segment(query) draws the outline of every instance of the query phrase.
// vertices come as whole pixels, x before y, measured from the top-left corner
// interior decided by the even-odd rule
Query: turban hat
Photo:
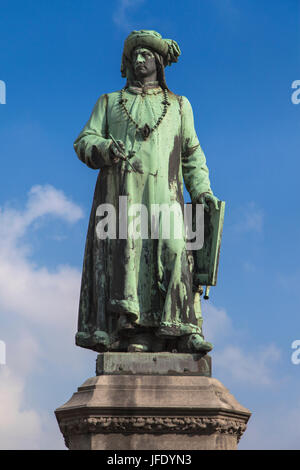
[[[126,39],[124,45],[122,59],[121,72],[123,77],[126,77],[127,64],[131,62],[131,55],[133,50],[137,47],[143,47],[148,48],[162,56],[165,67],[166,66],[178,61],[178,58],[181,53],[180,49],[176,41],[169,39],[163,39],[161,35],[155,31],[149,30],[142,30],[138,31],[132,31]]]

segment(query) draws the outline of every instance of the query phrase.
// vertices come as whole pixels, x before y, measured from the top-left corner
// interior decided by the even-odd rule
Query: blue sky
[[[96,353],[74,347],[82,259],[89,214],[97,173],[84,166],[76,157],[72,144],[88,118],[99,95],[120,89],[124,83],[119,71],[124,38],[134,29],[154,29],[178,42],[182,51],[179,61],[166,70],[167,82],[171,91],[188,97],[193,107],[196,131],[207,158],[213,191],[227,203],[218,284],[211,292],[211,300],[204,305],[204,333],[216,345],[212,353],[214,374],[253,414],[239,448],[299,449],[300,435],[300,366],[291,363],[291,343],[300,337],[300,318],[299,188],[300,106],[292,103],[292,83],[300,78],[300,0],[191,0],[180,1],[118,0],[106,2],[88,0],[18,1],[0,3],[0,79],[6,83],[6,104],[0,104],[0,143],[2,168],[0,182],[0,338],[7,346],[7,364],[0,366],[0,445],[4,448],[64,448],[53,413],[85,379],[93,375]]]

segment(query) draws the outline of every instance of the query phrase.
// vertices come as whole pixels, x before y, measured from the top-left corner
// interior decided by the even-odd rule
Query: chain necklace
[[[142,127],[139,126],[139,125],[133,118],[126,107],[125,104],[128,100],[124,97],[124,93],[125,89],[123,88],[120,92],[120,99],[119,103],[130,121],[131,121],[137,130],[141,133],[144,140],[147,140],[150,134],[156,130],[159,126],[164,118],[167,112],[170,102],[168,101],[168,97],[167,90],[163,88],[164,97],[164,101],[163,99],[162,103],[164,106],[161,116],[160,116],[155,124],[151,129],[147,123]]]

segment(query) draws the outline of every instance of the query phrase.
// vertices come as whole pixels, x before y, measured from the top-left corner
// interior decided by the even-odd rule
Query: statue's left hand
[[[203,193],[198,197],[196,202],[200,204],[204,204],[204,209],[207,211],[209,211],[210,207],[210,205],[213,205],[217,211],[219,209],[218,205],[219,199],[212,194],[208,193]]]

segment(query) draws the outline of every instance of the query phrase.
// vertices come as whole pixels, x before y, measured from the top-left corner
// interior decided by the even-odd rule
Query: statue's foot
[[[76,345],[84,348],[91,349],[100,353],[108,351],[110,344],[110,339],[108,334],[105,331],[97,330],[92,333],[92,334],[84,332],[77,332],[75,339]]]
[[[121,314],[118,319],[118,323],[117,328],[123,335],[130,336],[132,336],[137,333],[136,332],[137,328],[136,327],[130,320],[128,316],[124,314]]]
[[[178,342],[178,348],[179,352],[194,353],[207,353],[213,349],[213,345],[210,343],[205,341],[201,335],[199,334],[189,334],[191,335],[186,335],[180,338]]]
[[[110,351],[115,352],[126,352],[128,348],[128,339],[125,337],[121,337],[112,343],[110,347]]]
[[[149,347],[143,344],[136,344],[134,343],[129,345],[127,351],[130,352],[149,352]]]
[[[152,346],[151,336],[147,334],[138,334],[140,335],[136,335],[129,340],[128,352],[147,352],[151,351],[151,344]]]

